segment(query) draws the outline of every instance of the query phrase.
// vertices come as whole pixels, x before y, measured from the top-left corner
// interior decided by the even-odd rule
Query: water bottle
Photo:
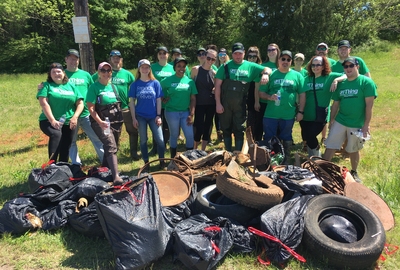
[[[276,92],[277,98],[275,101],[275,106],[280,106],[281,94],[280,90],[278,90],[277,94]]]
[[[109,135],[110,133],[110,121],[108,117],[105,117],[105,122],[107,122],[107,127],[104,131],[105,136],[106,135]]]
[[[63,114],[59,120],[60,125],[59,128],[60,130],[64,124],[66,120],[66,114]]]
[[[350,132],[351,135],[355,135],[356,136],[363,142],[370,140],[370,134],[367,134],[367,137],[364,137],[363,134],[362,129],[358,129],[358,131],[356,132]]]
[[[284,157],[282,153],[278,153],[271,156],[271,166],[274,167],[280,165],[283,161]]]

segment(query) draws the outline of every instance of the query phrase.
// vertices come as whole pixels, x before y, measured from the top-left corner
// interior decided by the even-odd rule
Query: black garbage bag
[[[191,269],[207,270],[213,268],[229,251],[233,245],[233,238],[230,232],[231,222],[226,218],[217,218],[213,220],[208,219],[203,213],[198,215],[194,215],[176,225],[173,235],[174,260],[178,259],[180,261],[187,267]]]
[[[42,168],[36,168],[32,170],[28,177],[28,182],[29,188],[31,193],[35,192],[39,187],[51,187],[60,192],[73,185],[69,179],[73,176],[70,169],[67,165],[63,164],[59,165],[49,163],[43,164]]]
[[[208,154],[207,152],[200,150],[195,149],[191,150],[188,150],[182,153],[182,154],[190,160],[194,160],[207,156]]]
[[[66,200],[59,202],[56,206],[50,207],[40,212],[40,216],[43,222],[42,230],[53,230],[58,229],[63,227],[67,224],[69,216],[73,214],[75,210],[76,206],[76,202],[71,200]]]
[[[163,256],[166,250],[172,232],[172,228],[164,217],[157,187],[151,175],[145,175],[136,179],[132,178],[125,184],[119,187],[115,187],[102,191],[95,196],[96,207],[98,216],[105,235],[111,245],[116,258],[115,264],[117,269],[140,269],[155,260]]]
[[[100,179],[106,182],[113,182],[113,178],[112,173],[110,169],[106,167],[93,167],[88,170],[87,175],[90,177],[92,177]]]
[[[256,239],[255,235],[249,232],[246,227],[243,226],[231,220],[232,224],[231,228],[230,229],[230,233],[233,239],[233,246],[231,250],[232,252],[239,253],[249,253],[255,250],[256,246]]]
[[[34,205],[29,198],[20,197],[11,200],[5,203],[2,209],[0,209],[0,233],[8,232],[14,234],[23,234],[30,230],[36,229],[35,227],[29,220],[27,215],[30,213],[37,217],[40,217],[40,213],[39,213]]]
[[[71,171],[72,175],[71,179],[70,179],[72,182],[72,184],[79,182],[81,180],[85,179],[87,176],[85,172],[84,173],[80,165],[76,164],[72,164],[67,162],[60,162],[62,161],[58,162],[57,161],[56,165],[60,166],[64,165],[69,167]]]
[[[46,187],[43,186],[39,188],[33,193],[20,194],[20,197],[29,198],[30,200],[35,206],[39,212],[44,210],[50,207],[56,206],[58,204],[57,202],[53,203],[53,198],[57,196],[60,192],[55,190],[52,186]]]
[[[104,238],[105,236],[97,214],[96,208],[96,204],[94,201],[87,206],[88,207],[81,208],[79,212],[75,212],[70,216],[68,220],[68,224],[74,229],[79,232],[89,237],[95,237]]]
[[[337,215],[332,215],[320,221],[319,226],[324,234],[330,238],[336,241],[343,243],[353,243],[357,241],[357,230],[354,225],[354,224],[344,217]]]
[[[262,231],[278,239],[284,244],[294,251],[299,244],[301,243],[304,227],[304,215],[308,201],[314,196],[311,195],[304,195],[273,207],[266,211],[261,217],[261,231]],[[263,238],[263,242],[265,247],[267,258],[276,263],[282,264],[291,257],[291,253],[280,244],[280,243]]]

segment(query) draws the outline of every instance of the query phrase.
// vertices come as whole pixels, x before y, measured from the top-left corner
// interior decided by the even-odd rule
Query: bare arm
[[[220,114],[224,112],[224,109],[221,103],[221,86],[223,81],[219,79],[216,78],[215,81],[215,92],[216,108],[216,112]]]
[[[363,127],[361,128],[365,138],[368,135],[366,134],[370,134],[370,129],[369,127],[372,116],[372,109],[374,102],[375,97],[366,97],[365,100],[366,104],[365,113],[365,122]]]
[[[43,112],[53,127],[57,129],[61,126],[59,122],[55,119],[47,99],[46,97],[39,97],[39,101],[40,105],[42,108]]]
[[[136,118],[135,107],[135,103],[136,99],[131,97],[129,99],[130,114],[131,113],[133,125],[137,130],[138,127],[138,122]]]
[[[299,96],[299,111],[296,116],[296,121],[301,121],[303,118],[305,103],[306,98],[306,94],[304,93],[300,93]]]
[[[193,119],[195,111],[196,101],[196,96],[192,94],[190,97],[190,104],[189,111],[190,113],[187,119],[187,125],[192,125],[193,123]]]
[[[78,119],[80,115],[84,108],[83,101],[82,99],[78,99],[76,103],[76,109],[74,113],[74,114],[70,120],[70,129],[74,129],[76,128],[78,123]]]
[[[102,129],[106,129],[108,127],[108,123],[107,123],[101,119],[95,110],[95,104],[91,103],[92,102],[87,102],[87,106],[91,116],[99,125]]]
[[[161,97],[156,99],[156,111],[157,115],[155,119],[155,122],[159,127],[162,123],[161,113],[162,105],[162,99]]]
[[[338,110],[340,102],[338,101],[334,101],[334,102],[331,107],[330,119],[329,124],[329,129],[333,123],[338,112]]]
[[[348,77],[345,74],[339,77],[334,79],[331,85],[330,90],[331,92],[335,92],[337,88],[338,83],[339,83],[343,81]]]

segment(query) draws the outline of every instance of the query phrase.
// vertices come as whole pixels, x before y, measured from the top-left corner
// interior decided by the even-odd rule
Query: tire
[[[208,218],[213,219],[217,217],[225,217],[230,218],[238,222],[243,225],[245,225],[254,218],[260,216],[263,212],[239,204],[231,200],[220,193],[215,184],[213,184],[202,189],[197,195],[195,203],[198,213],[204,213]]]
[[[311,254],[321,255],[327,259],[329,264],[338,268],[364,269],[372,266],[380,256],[385,244],[386,239],[384,227],[378,218],[373,212],[363,205],[349,198],[338,195],[326,194],[317,196],[309,201],[304,219],[305,223],[305,228],[302,242]],[[321,222],[332,215],[336,215],[349,221],[353,225],[357,232],[356,241],[349,243],[341,241],[337,241],[329,237],[321,230],[320,226]]]
[[[260,175],[255,178],[254,181],[258,186],[251,186],[240,181],[234,178],[229,177],[226,173],[217,175],[216,184],[219,191],[224,195],[234,201],[240,204],[253,208],[260,210],[265,211],[281,202],[284,194],[282,189],[276,185],[272,184],[273,180],[266,176]]]

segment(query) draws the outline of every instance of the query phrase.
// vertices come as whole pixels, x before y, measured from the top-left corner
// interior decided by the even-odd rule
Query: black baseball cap
[[[69,49],[67,52],[66,56],[73,55],[79,58],[80,56],[78,51],[74,49]]]
[[[237,42],[239,43],[235,43],[232,47],[232,53],[239,52],[240,52],[244,53],[245,49],[243,45],[244,44]]]
[[[292,56],[292,52],[288,50],[283,50],[280,55],[281,58],[283,55],[286,55],[290,57],[290,58],[294,58]]]
[[[346,58],[342,64],[342,66],[344,66],[346,62],[352,63],[353,64],[358,65],[358,60],[354,57],[349,57],[347,58]]]
[[[122,57],[122,56],[120,52],[121,51],[115,50],[113,50],[110,52],[110,56],[115,56]]]
[[[182,54],[181,50],[179,48],[175,48],[173,49],[172,50],[172,54],[177,53]]]
[[[174,61],[174,65],[173,66],[175,70],[176,65],[180,62],[185,62],[186,66],[188,64],[187,60],[185,58],[181,57],[177,57]]]
[[[164,52],[168,53],[168,50],[165,46],[161,46],[156,49],[157,52],[162,51],[166,51]]]
[[[338,44],[338,48],[339,48],[343,46],[350,48],[351,46],[349,41],[347,40],[341,40]]]

